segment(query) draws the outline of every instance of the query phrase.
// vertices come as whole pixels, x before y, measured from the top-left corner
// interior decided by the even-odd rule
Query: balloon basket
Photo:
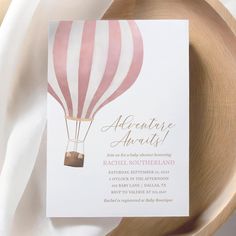
[[[64,164],[65,166],[76,167],[83,167],[84,165],[84,154],[82,154],[78,152],[74,151],[69,151],[71,152],[66,152],[65,155]]]
[[[84,142],[79,141],[75,140],[68,140],[68,142],[65,154],[64,164],[65,166],[76,167],[83,167],[84,165]]]
[[[67,130],[68,140],[66,148],[64,163],[65,166],[76,167],[84,167],[84,146],[85,140],[87,136],[92,123],[92,120],[84,120],[86,121],[76,120],[66,118],[66,126]]]

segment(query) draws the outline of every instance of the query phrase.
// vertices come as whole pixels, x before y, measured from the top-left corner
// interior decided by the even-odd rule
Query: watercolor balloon
[[[141,34],[135,21],[131,20],[124,20],[94,21],[61,21],[53,24],[52,30],[49,36],[49,45],[48,60],[49,66],[54,69],[49,70],[48,87],[48,91],[56,100],[61,106],[64,111],[68,138],[64,164],[69,166],[82,167],[84,160],[84,143],[96,114],[100,109],[127,91],[134,83],[137,79],[141,69],[143,61],[143,43]]]

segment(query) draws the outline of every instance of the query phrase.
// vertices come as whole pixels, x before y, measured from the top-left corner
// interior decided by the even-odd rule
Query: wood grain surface
[[[105,14],[103,19],[189,19],[190,25],[190,217],[162,218],[124,218],[118,227],[111,232],[109,236],[148,236],[171,235],[212,235],[219,226],[225,221],[235,208],[236,204],[236,84],[236,22],[226,9],[216,0],[115,0]]]
[[[9,0],[0,0],[0,26],[1,24],[3,19],[8,8],[11,1]]]

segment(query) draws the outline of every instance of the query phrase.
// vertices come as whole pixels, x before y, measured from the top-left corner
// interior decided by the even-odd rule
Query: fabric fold
[[[77,218],[71,219],[47,219],[45,216],[45,195],[41,188],[47,189],[42,178],[36,178],[34,185],[28,183],[31,175],[35,176],[35,174],[46,176],[46,167],[38,165],[34,166],[37,158],[41,160],[45,159],[46,147],[46,136],[42,136],[45,128],[46,120],[47,69],[47,37],[48,21],[62,19],[95,19],[100,17],[111,2],[110,0],[101,0],[94,2],[93,0],[83,1],[78,1],[70,0],[66,1],[46,0],[21,0],[12,2],[2,23],[0,30],[0,92],[1,96],[0,103],[0,167],[1,171],[0,180],[0,236],[41,235],[66,235],[104,235],[116,226],[120,221],[120,219],[81,219]],[[23,226],[17,223],[23,214],[25,222],[30,222],[30,225]],[[35,198],[34,205],[30,205],[27,200]],[[32,196],[35,191],[38,197]],[[40,145],[41,152],[38,155]],[[43,206],[41,209],[37,206]]]

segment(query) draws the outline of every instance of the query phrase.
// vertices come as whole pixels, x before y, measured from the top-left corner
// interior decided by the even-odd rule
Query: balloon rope
[[[66,153],[68,150],[69,144],[69,140],[68,138],[66,149]]]
[[[86,133],[83,141],[81,142],[85,142],[85,140],[87,136],[90,129],[91,125],[93,121],[90,121],[90,123]]]
[[[66,117],[65,119],[66,127],[68,139],[66,149],[66,153],[68,151],[69,141],[69,131]]]
[[[76,141],[78,141],[79,137],[80,127],[81,121],[79,121],[78,132],[77,130],[76,137]]]
[[[74,138],[75,139],[74,146],[74,151],[77,151],[77,141],[76,143],[77,139],[76,141],[77,134],[77,130],[78,122],[76,119],[75,131]]]
[[[66,127],[67,131],[68,141],[70,139],[69,134],[69,130],[67,120],[65,117]]]
[[[75,144],[75,150],[77,153],[78,145],[79,133],[80,129],[80,125],[81,121],[79,121],[79,126],[78,126],[77,125],[78,119],[76,122],[76,130]],[[78,128],[77,130],[77,126]]]
[[[75,141],[77,136],[77,131],[78,121],[76,119],[76,123],[75,134]]]
[[[80,134],[80,130],[81,122],[80,120],[78,121],[76,121],[75,132],[75,136],[74,151],[77,151],[78,145],[78,144],[80,141],[78,142]],[[65,118],[66,127],[68,139],[67,147],[66,150],[68,150],[70,140],[69,129],[67,119]],[[80,142],[85,142],[86,138],[88,134],[93,121],[94,120],[91,120],[88,128],[85,135],[83,140]],[[79,121],[79,125],[78,123]]]

